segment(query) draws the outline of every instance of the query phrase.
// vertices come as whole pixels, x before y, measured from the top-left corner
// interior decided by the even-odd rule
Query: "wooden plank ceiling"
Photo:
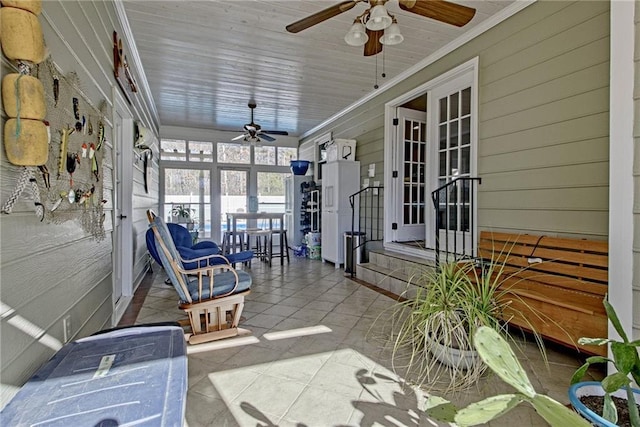
[[[377,66],[379,85],[402,72],[508,5],[511,1],[466,0],[457,2],[478,9],[472,21],[461,29],[401,10],[395,0],[387,2],[387,10],[396,16],[405,40],[400,45],[385,47],[383,53],[373,57],[363,57],[363,47],[349,47],[343,39],[355,17],[367,9],[366,3],[359,4],[351,10],[297,34],[287,33],[284,26],[338,2],[331,0],[254,0],[182,1],[126,0],[124,6],[153,96],[159,112],[161,125],[239,131],[250,120],[249,100],[256,100],[255,120],[263,129],[286,131],[295,136],[302,134],[374,90]],[[386,80],[380,76],[384,69]]]

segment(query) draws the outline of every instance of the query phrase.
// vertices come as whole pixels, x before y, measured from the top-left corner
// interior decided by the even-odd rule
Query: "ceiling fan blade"
[[[366,28],[366,33],[368,37],[368,41],[364,46],[364,56],[372,56],[382,52],[383,46],[380,42],[380,38],[384,35],[384,30],[373,31]]]
[[[286,30],[291,33],[297,33],[347,11],[353,8],[360,0],[347,0],[322,10],[318,12],[286,26]]]
[[[262,130],[261,133],[262,134],[281,135],[286,136],[290,134],[286,131],[267,130]]]
[[[261,133],[260,136],[261,139],[270,142],[274,142],[276,139],[264,133]]]
[[[465,26],[475,15],[476,9],[442,0],[399,0],[399,5],[401,9],[429,18],[460,27]]]
[[[231,141],[235,141],[245,138],[245,134],[242,134],[237,136],[232,139],[231,140]]]

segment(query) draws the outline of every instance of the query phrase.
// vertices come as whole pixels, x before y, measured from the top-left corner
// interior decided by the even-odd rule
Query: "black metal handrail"
[[[383,186],[368,186],[349,196],[349,201],[351,208],[351,237],[352,241],[351,248],[352,251],[351,256],[352,264],[349,272],[352,278],[355,276],[356,264],[356,254],[358,250],[369,242],[378,241],[382,241],[383,237],[383,193]],[[362,237],[356,246],[356,236]],[[356,227],[356,209],[358,212],[357,230]]]
[[[475,226],[474,221],[476,188],[473,184],[481,185],[481,177],[458,177],[443,185],[432,192],[432,199],[435,210],[435,256],[436,268],[440,263],[440,230],[444,229],[444,251],[448,258],[452,253],[455,260],[467,257],[467,249],[472,256],[475,249]],[[453,250],[451,251],[449,245],[449,231],[453,232]],[[462,236],[461,248],[458,248],[458,234]],[[470,247],[467,248],[467,235]]]

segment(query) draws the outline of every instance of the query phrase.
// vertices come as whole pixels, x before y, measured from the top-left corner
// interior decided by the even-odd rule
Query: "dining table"
[[[259,220],[268,221],[268,229],[273,232],[274,226],[274,222],[276,222],[278,226],[277,228],[283,230],[284,228],[284,212],[257,212],[253,213],[238,212],[234,213],[226,213],[227,229],[232,232],[230,244],[231,253],[236,251],[236,246],[237,224],[238,220],[254,221],[258,222]],[[280,242],[280,253],[284,253],[284,242],[281,235]]]

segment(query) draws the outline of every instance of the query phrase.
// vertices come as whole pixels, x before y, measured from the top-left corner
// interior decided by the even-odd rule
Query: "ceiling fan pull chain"
[[[382,78],[386,78],[385,67],[385,50],[383,50],[382,55],[382,75],[381,73]]]
[[[374,89],[378,89],[379,88],[378,81],[378,57],[379,56],[375,55],[375,80]]]

